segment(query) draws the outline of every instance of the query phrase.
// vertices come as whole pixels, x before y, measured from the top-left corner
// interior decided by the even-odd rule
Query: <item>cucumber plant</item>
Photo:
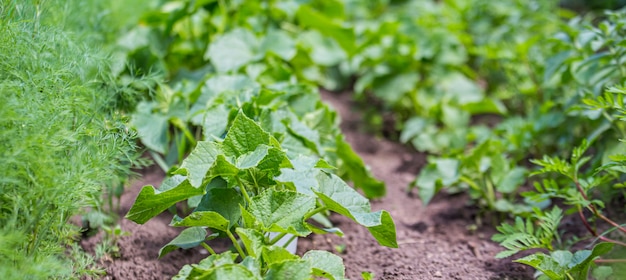
[[[323,233],[332,232],[342,235],[340,229],[320,227],[308,221],[317,214],[329,211],[343,215],[368,228],[374,238],[383,246],[397,247],[394,224],[388,211],[370,212],[370,202],[330,171],[334,168],[324,160],[313,156],[300,155],[291,157],[278,140],[245,114],[243,110],[238,110],[223,139],[200,141],[191,153],[157,191],[150,185],[143,188],[126,217],[138,223],[143,223],[180,201],[199,196],[199,201],[192,213],[185,217],[174,217],[171,225],[189,227],[160,251],[161,256],[176,248],[187,248],[203,245],[212,255],[198,264],[182,269],[178,277],[188,278],[199,277],[225,277],[229,279],[249,279],[274,278],[309,279],[312,275],[335,279],[343,279],[343,266],[340,258],[321,251],[311,251],[300,258],[275,245],[284,235],[306,236],[312,233]],[[229,238],[236,249],[236,253],[227,252],[218,254],[205,241],[219,236]],[[279,232],[278,237],[269,239],[269,232]]]

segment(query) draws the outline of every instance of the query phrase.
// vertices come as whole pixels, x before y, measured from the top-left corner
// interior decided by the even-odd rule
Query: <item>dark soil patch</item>
[[[336,109],[342,118],[342,129],[347,139],[370,167],[373,173],[387,184],[387,195],[382,199],[371,202],[374,210],[384,209],[390,212],[396,224],[399,250],[379,246],[366,229],[343,217],[332,216],[331,220],[346,233],[345,237],[330,235],[317,235],[299,241],[299,253],[314,249],[333,251],[342,257],[346,266],[347,278],[360,279],[363,271],[374,273],[376,279],[532,279],[533,269],[513,262],[509,259],[497,260],[492,257],[502,249],[490,239],[494,231],[490,226],[470,231],[475,222],[476,209],[468,206],[466,195],[439,195],[425,208],[417,197],[406,193],[408,185],[426,161],[425,155],[416,152],[402,145],[361,133],[362,120],[352,103],[349,95],[341,94],[323,93],[323,99]],[[121,221],[122,229],[133,234],[120,239],[121,258],[101,262],[108,274],[104,279],[169,279],[185,264],[196,263],[208,255],[202,248],[172,252],[162,259],[157,259],[159,249],[177,235],[181,230],[167,226],[172,217],[169,213],[165,213],[143,225],[138,225],[125,219]],[[141,181],[135,183],[122,197],[121,216],[127,212],[142,186],[148,184],[159,185],[164,175],[160,170],[154,168],[145,173]],[[99,237],[97,236],[82,242],[85,248],[92,251]],[[336,248],[346,246],[339,254]]]

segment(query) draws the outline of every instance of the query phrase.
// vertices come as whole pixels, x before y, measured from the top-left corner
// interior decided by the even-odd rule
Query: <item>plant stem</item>
[[[289,240],[285,243],[284,247],[286,248],[290,243],[294,241],[297,236],[296,235],[292,235]]]
[[[239,177],[236,177],[237,182],[246,201],[248,205],[251,204],[251,199],[245,187],[241,181]]]
[[[469,178],[465,176],[461,176],[460,179],[463,182],[467,184],[472,188],[476,190],[481,191],[481,188],[473,181]]]
[[[228,7],[227,9],[225,0],[218,0],[218,4],[220,8],[222,15],[222,20],[220,28],[220,33],[223,33],[226,29],[227,24],[228,20]]]
[[[272,245],[273,245],[284,237],[287,233],[283,232],[281,233],[280,233],[269,241],[269,244]]]
[[[597,234],[597,233],[589,224],[584,215],[581,207],[578,207],[578,212],[581,219],[585,227],[592,235],[603,241],[613,243],[622,246],[626,247],[626,243],[625,243],[615,240]]]
[[[255,176],[253,176],[251,169],[247,169],[248,173],[253,180],[254,182],[255,190],[256,194],[260,193],[259,188],[259,186],[257,180]]]
[[[585,216],[584,215],[583,210],[582,212],[582,207],[579,206],[578,208],[578,212],[582,222],[587,230],[594,236],[598,236],[596,232],[588,223]]]
[[[215,255],[216,255],[216,253],[209,245],[204,242],[201,243],[201,244],[210,254]]]
[[[489,209],[494,209],[495,202],[496,196],[495,198],[495,193],[493,185],[489,179],[484,177],[483,179],[485,187],[486,187],[487,191],[487,201]]]
[[[327,208],[326,206],[323,206],[319,207],[310,212],[305,215],[303,220],[305,221],[307,220],[316,214],[320,213],[327,210]]]
[[[239,244],[238,241],[231,232],[227,230],[226,233],[231,240],[238,253],[240,254],[241,259],[243,259],[247,256],[246,255]]]
[[[588,207],[593,214],[606,222],[610,224],[619,230],[625,233],[626,233],[626,229],[610,219],[599,212],[595,206],[589,201],[588,197],[580,184],[578,180],[574,180],[575,184],[579,192],[583,197],[586,200],[590,202],[589,206]],[[584,217],[581,213],[581,218],[585,218]],[[594,236],[597,236],[594,230]]]

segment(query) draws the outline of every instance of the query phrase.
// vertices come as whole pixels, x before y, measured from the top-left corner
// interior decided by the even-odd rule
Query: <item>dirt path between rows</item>
[[[347,234],[342,238],[333,235],[313,236],[299,241],[299,254],[312,249],[328,250],[336,253],[344,259],[347,277],[351,279],[360,279],[363,271],[372,272],[377,279],[532,279],[533,270],[520,264],[512,263],[510,259],[497,260],[492,257],[502,249],[490,240],[494,230],[488,226],[471,231],[477,210],[468,206],[466,196],[441,194],[435,197],[429,206],[425,208],[417,197],[406,193],[406,188],[426,161],[425,155],[417,153],[402,145],[362,133],[360,129],[363,124],[349,94],[336,94],[324,92],[322,96],[325,101],[338,111],[342,119],[341,127],[348,141],[370,167],[376,177],[387,183],[387,197],[372,202],[373,210],[385,209],[390,212],[396,224],[399,249],[392,249],[379,246],[366,229],[342,217],[332,215],[331,220]],[[164,213],[142,226],[125,219],[120,220],[122,229],[132,234],[119,239],[120,258],[99,261],[108,270],[104,279],[170,279],[184,264],[195,263],[207,256],[207,252],[200,248],[172,252],[162,259],[157,259],[159,249],[177,235],[181,230],[167,226],[172,216],[168,213]],[[124,215],[130,208],[141,187],[148,184],[159,185],[164,175],[158,168],[152,168],[144,172],[144,176],[133,184],[122,197],[120,215]],[[82,242],[84,248],[91,253],[100,236],[95,236]]]

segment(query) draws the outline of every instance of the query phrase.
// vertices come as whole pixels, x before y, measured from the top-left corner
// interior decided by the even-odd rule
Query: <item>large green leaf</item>
[[[542,253],[537,253],[514,261],[531,266],[542,272],[551,279],[566,279],[566,274],[577,280],[583,280],[588,279],[589,269],[594,259],[611,251],[613,247],[613,243],[599,243],[591,250],[580,250],[573,254],[571,252],[559,250],[551,252],[549,256]]]
[[[520,167],[515,167],[509,171],[496,182],[496,188],[498,192],[505,193],[511,193],[515,191],[521,185],[526,181],[526,174],[527,172],[526,168]]]
[[[419,81],[420,77],[418,73],[410,72],[412,73],[407,73],[392,75],[382,78],[374,84],[373,90],[375,95],[383,100],[387,101],[391,104],[398,102],[405,94],[415,89],[416,86]]]
[[[613,248],[615,244],[606,242],[604,243],[600,243],[594,246],[593,250],[582,250],[578,251],[573,255],[571,263],[567,266],[571,267],[572,274],[578,279],[587,279],[589,272],[589,270],[595,259],[602,255],[609,253]]]
[[[244,266],[240,264],[227,264],[218,266],[198,275],[192,275],[195,277],[191,279],[219,280],[231,279],[244,280],[259,280],[260,278],[253,273]]]
[[[263,261],[270,267],[276,264],[289,260],[297,260],[299,257],[291,253],[286,249],[280,246],[276,246],[272,245],[273,246],[266,246],[262,248]]]
[[[280,175],[274,178],[276,180],[283,183],[291,183],[299,193],[300,193],[312,196],[316,196],[312,189],[318,189],[318,182],[315,178],[320,171],[321,170],[314,168],[318,160],[312,157],[301,156],[292,160],[293,168],[283,168]]]
[[[262,144],[259,144],[254,151],[243,154],[237,158],[236,163],[237,168],[241,169],[245,169],[257,166],[268,154],[268,150],[272,147]]]
[[[345,267],[342,258],[327,251],[313,250],[307,252],[303,255],[302,259],[308,261],[313,269],[313,274],[319,277],[322,277],[333,280],[343,280],[345,277]]]
[[[543,273],[551,279],[565,279],[565,270],[563,267],[559,266],[558,262],[551,257],[542,253],[536,253],[523,258],[514,261],[525,264],[533,267]]]
[[[317,177],[319,184],[319,189],[316,193],[326,206],[330,210],[345,216],[368,228],[373,237],[383,246],[397,248],[396,234],[395,225],[389,213],[383,210],[372,213],[369,201],[345,183],[345,182],[335,175],[322,172]]]
[[[229,221],[217,212],[209,211],[197,211],[192,213],[183,219],[172,223],[173,226],[209,227],[209,228],[216,229],[222,231],[228,231],[231,225]]]
[[[336,41],[329,37],[325,37],[319,32],[311,30],[303,33],[299,37],[302,45],[309,50],[309,56],[315,65],[326,66],[334,66],[339,64],[347,59],[347,54]],[[312,75],[309,79],[316,79],[316,75]]]
[[[126,218],[140,224],[147,222],[148,220],[162,212],[178,202],[203,193],[205,189],[193,187],[187,179],[177,186],[164,192],[156,191],[153,186],[144,186],[137,197],[135,202],[127,214]]]
[[[231,126],[223,143],[223,147],[226,154],[238,157],[245,154],[255,151],[260,144],[270,144],[270,135],[262,129],[258,124],[248,117],[241,111],[240,111],[233,122],[232,126]]]
[[[257,258],[257,257],[261,256],[262,249],[265,245],[265,238],[263,234],[255,229],[249,228],[237,227],[236,231],[240,238],[249,256]]]
[[[310,234],[310,230],[305,226],[303,218],[308,213],[314,209],[315,205],[315,199],[314,197],[290,191],[276,191],[270,188],[258,195],[253,197],[248,209],[258,222],[260,222],[265,230],[275,232],[285,232],[300,236],[305,236]]]
[[[272,265],[269,270],[265,276],[265,280],[306,280],[310,279],[311,275],[311,267],[307,261],[301,260],[286,260],[288,261],[279,262]]]
[[[194,211],[212,211],[218,213],[223,217],[228,220],[231,226],[237,224],[241,217],[240,205],[244,205],[244,200],[240,193],[236,190],[231,188],[213,188],[207,190],[207,193],[202,198],[202,199]]]
[[[336,140],[337,154],[342,160],[344,164],[343,167],[347,173],[350,180],[354,182],[355,187],[362,189],[367,198],[376,198],[383,197],[386,192],[384,182],[380,181],[373,177],[363,161],[347,142],[344,139],[343,135],[337,135]]]
[[[182,231],[179,235],[166,245],[160,249],[159,254],[159,258],[174,250],[179,248],[186,249],[192,248],[197,246],[205,240],[207,233],[205,229],[201,227],[191,227]]]
[[[219,72],[223,73],[237,70],[243,66],[253,61],[258,50],[258,39],[249,30],[242,28],[238,28],[220,37],[211,43],[204,57],[210,60],[217,70]]]
[[[167,132],[169,126],[168,117],[160,114],[151,113],[155,103],[141,102],[138,106],[135,114],[133,114],[131,122],[136,129],[139,137],[144,145],[150,149],[162,154],[165,154],[168,145]]]
[[[291,60],[296,54],[296,46],[295,42],[289,34],[281,30],[277,30],[273,29],[273,30],[268,31],[262,42],[260,47],[261,53],[272,53],[287,61]]]
[[[221,152],[221,147],[219,143],[211,141],[199,141],[194,149],[181,164],[181,169],[187,170],[184,175],[187,175],[188,179],[193,186],[200,186],[209,170],[214,164],[218,156]]]

